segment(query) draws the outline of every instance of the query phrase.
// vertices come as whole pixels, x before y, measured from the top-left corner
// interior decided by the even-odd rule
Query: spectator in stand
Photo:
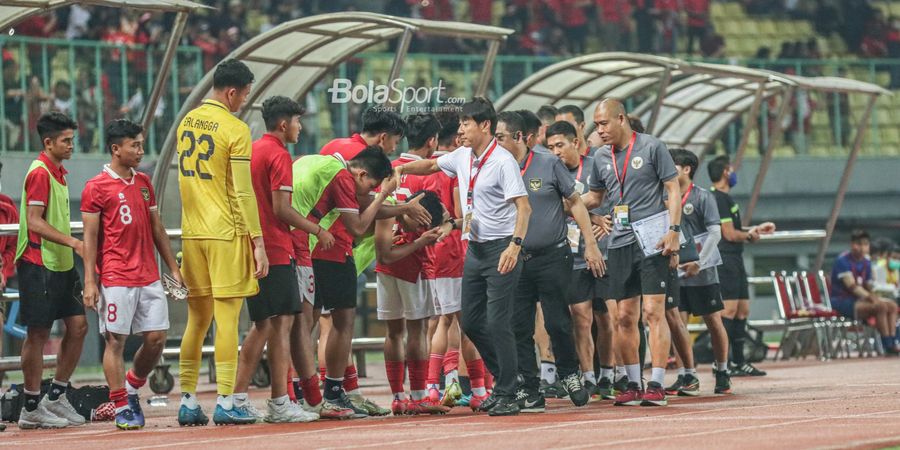
[[[587,32],[587,15],[585,9],[591,3],[590,0],[544,0],[553,11],[554,17],[554,22],[562,28],[565,32],[569,53],[576,55],[584,53],[585,49],[585,43]]]
[[[213,36],[211,32],[209,23],[203,20],[197,27],[194,35],[191,40],[193,45],[200,48],[203,55],[203,64],[204,70],[208,72],[216,65],[217,61],[218,41]]]
[[[840,93],[829,93],[825,94],[830,126],[833,136],[833,142],[845,147],[849,144],[849,137],[852,131],[850,123],[850,107],[849,94],[842,92]],[[840,77],[846,77],[846,69],[839,66],[837,74]]]
[[[870,259],[872,263],[873,277],[873,291],[879,296],[896,301],[898,297],[898,283],[897,270],[900,266],[895,267],[891,267],[892,252],[898,248],[894,242],[886,238],[880,238],[875,240],[871,244],[871,255]],[[900,264],[900,260],[895,261],[894,265]]]
[[[4,49],[2,50],[3,72],[3,99],[6,116],[2,118],[3,122],[0,125],[5,128],[6,141],[5,146],[11,149],[22,149],[18,148],[23,132],[22,114],[26,91],[19,88],[20,84],[20,80],[19,65],[11,52]]]
[[[700,48],[702,41],[708,33],[710,28],[709,17],[709,0],[683,0],[684,4],[684,8],[687,14],[687,34],[688,38],[687,51],[688,54],[693,54],[695,38]]]
[[[700,47],[701,55],[705,58],[709,58],[720,59],[725,58],[725,44],[724,37],[717,33],[707,32],[700,42]]]
[[[678,48],[678,41],[680,25],[680,0],[654,0],[654,6],[652,12],[655,19],[656,35],[655,52],[674,55]]]
[[[596,0],[597,24],[600,30],[601,42],[602,48],[607,51],[631,51],[632,47],[631,34],[632,30],[630,18],[632,13],[632,2],[629,0]]]
[[[92,16],[91,7],[76,4],[69,7],[65,36],[66,40],[73,40],[83,38],[89,31],[89,26]]]
[[[656,31],[653,13],[655,0],[634,0],[634,18],[636,26],[637,42],[637,48],[639,53],[653,53]]]
[[[490,25],[492,22],[492,0],[468,0],[470,17],[472,23]]]
[[[881,342],[886,355],[900,355],[900,343],[896,339],[897,303],[882,298],[873,292],[873,275],[872,264],[867,256],[870,250],[870,236],[865,230],[855,230],[851,235],[850,250],[843,253],[836,259],[831,274],[831,300],[834,310],[844,317],[865,321],[875,318],[875,327],[881,335]]]

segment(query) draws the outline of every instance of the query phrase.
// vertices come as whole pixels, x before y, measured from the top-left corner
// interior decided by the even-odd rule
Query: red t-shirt
[[[393,263],[385,265],[381,264],[376,264],[376,272],[392,276],[411,283],[417,282],[422,268],[422,262],[426,258],[425,249],[421,249],[406,257]],[[424,189],[425,176],[403,174],[394,195],[398,203],[406,202],[411,195]],[[421,233],[404,232],[401,228],[400,224],[396,221],[394,233],[396,246],[402,245],[414,241]],[[399,158],[392,162],[392,168],[415,161],[422,160],[420,156],[404,153]]]
[[[100,274],[100,281],[103,286],[140,287],[148,285],[160,279],[154,251],[154,243],[150,214],[157,209],[155,196],[149,177],[141,173],[134,172],[130,180],[121,179],[107,164],[101,173],[88,181],[82,193],[81,210],[82,214],[100,214],[100,231],[98,235],[98,251],[96,271]]]
[[[695,27],[706,27],[709,10],[709,0],[684,0],[684,8],[688,15],[688,26]]]
[[[626,20],[631,17],[631,2],[628,0],[596,0],[596,5],[601,8],[602,14],[602,18],[604,22],[624,24]]]
[[[356,196],[356,185],[352,175],[348,170],[340,170],[325,189],[322,195],[312,211],[308,214],[307,219],[316,223],[323,217],[331,211],[359,213],[359,206]],[[317,246],[312,254],[312,259],[324,260],[342,263],[346,261],[346,256],[352,256],[353,244],[353,237],[346,228],[340,218],[332,226],[328,231],[335,237],[335,242],[331,249],[325,251],[322,246]]]
[[[472,23],[485,24],[490,25],[492,20],[492,0],[469,0],[469,9]]]
[[[295,254],[289,226],[276,217],[273,207],[272,192],[277,191],[292,192],[293,188],[291,156],[281,140],[270,134],[266,134],[253,143],[251,162],[252,183],[257,200],[260,221],[268,260],[271,265],[289,265]]]
[[[349,161],[358,155],[361,151],[365,149],[368,145],[359,133],[354,133],[350,138],[340,138],[334,139],[326,144],[320,151],[320,155],[332,155],[336,153],[340,154],[344,159],[345,161]]]
[[[294,229],[290,231],[291,237],[291,241],[297,261],[297,265],[304,267],[312,267],[312,261],[309,249],[308,234],[300,229]]]
[[[548,6],[553,9],[557,16],[563,23],[565,26],[574,27],[583,25],[587,23],[587,17],[584,8],[580,6],[576,6],[579,0],[547,0]]]
[[[14,263],[17,247],[17,239],[15,235],[10,236],[0,236],[0,257],[2,261],[3,268],[2,273],[7,279],[11,277],[15,274],[15,263]],[[18,224],[19,220],[19,215],[15,204],[11,198],[0,193],[0,224]]]
[[[426,256],[422,264],[422,279],[448,278],[457,278],[462,277],[465,252],[460,230],[454,230],[445,239],[425,248]],[[455,213],[454,202],[454,189],[458,184],[457,179],[449,177],[440,171],[426,177],[424,184],[424,189],[434,192],[440,199],[452,218],[458,218]],[[433,158],[441,156],[437,152]]]
[[[26,205],[47,207],[49,202],[50,192],[50,176],[46,170],[39,168],[29,173],[24,184],[24,189],[26,200]],[[36,233],[29,230],[28,235],[29,242],[34,245],[27,246],[20,259],[33,264],[43,266],[41,251],[42,238]],[[43,162],[58,182],[64,185],[66,184],[65,176],[67,173],[66,169],[61,165],[58,167],[53,164],[43,151],[38,155],[38,160]],[[25,210],[20,214],[26,214]],[[44,216],[46,219],[46,212]]]

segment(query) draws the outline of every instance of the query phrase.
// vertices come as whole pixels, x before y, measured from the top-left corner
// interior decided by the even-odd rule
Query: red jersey
[[[575,27],[587,24],[587,16],[583,7],[577,5],[580,0],[548,0],[546,4],[551,8],[566,27]]]
[[[359,206],[356,196],[356,185],[352,175],[348,170],[340,170],[325,189],[319,200],[308,216],[308,220],[318,223],[320,219],[333,210],[341,212],[359,213]],[[338,219],[328,231],[335,237],[335,242],[331,249],[325,251],[322,246],[317,246],[312,254],[312,259],[324,260],[342,263],[346,261],[346,256],[352,256],[353,244],[353,237],[343,224],[342,220]]]
[[[291,237],[291,241],[298,266],[307,267],[312,267],[312,261],[309,248],[308,234],[300,229],[294,229],[290,231]]]
[[[688,26],[693,27],[703,27],[707,25],[707,23],[709,12],[709,0],[684,0],[684,8],[688,14]]]
[[[351,137],[334,139],[326,144],[320,151],[320,155],[332,155],[336,153],[341,155],[345,161],[349,161],[355,157],[367,147],[368,145],[359,133],[354,133]]]
[[[445,239],[425,248],[426,255],[422,263],[422,279],[448,278],[457,278],[462,277],[465,252],[460,230],[454,230]],[[454,188],[458,186],[457,179],[449,177],[441,171],[435,173],[425,177],[423,188],[436,193],[452,218],[457,218],[454,205]],[[439,152],[432,157],[436,158],[445,153]]]
[[[10,236],[0,236],[0,259],[2,259],[3,275],[8,279],[15,274],[15,259],[17,247],[17,237],[14,235]],[[18,224],[19,220],[19,216],[16,205],[10,197],[0,194],[0,224]]]
[[[24,191],[26,199],[26,206],[48,206],[50,191],[50,176],[46,170],[41,169],[37,169],[30,172],[25,180],[24,187]],[[29,230],[28,236],[29,242],[34,245],[28,245],[25,250],[20,259],[35,265],[43,266],[41,250],[42,238],[36,233]],[[61,165],[57,167],[43,151],[38,155],[38,160],[42,161],[49,170],[55,180],[61,184],[66,185],[66,181],[65,176],[67,173],[66,169]],[[23,210],[20,214],[27,214]]]
[[[100,281],[103,286],[138,287],[146,286],[160,279],[154,251],[154,243],[150,214],[157,209],[154,191],[148,176],[133,171],[130,181],[122,178],[107,165],[101,173],[88,181],[82,193],[81,210],[83,214],[100,214],[100,230],[98,236],[98,251],[96,271],[100,274]]]
[[[392,276],[411,283],[416,283],[422,270],[422,262],[426,258],[425,249],[420,249],[412,254],[391,264],[376,264],[376,272]],[[424,189],[425,176],[403,174],[394,195],[399,203],[405,202],[415,193]],[[394,228],[395,244],[399,246],[412,242],[421,234],[404,232],[397,221]],[[398,166],[423,159],[415,154],[402,153],[399,158],[392,162],[392,167]]]
[[[277,191],[292,192],[293,188],[291,155],[280,139],[270,134],[266,134],[252,144],[251,169],[252,182],[257,201],[262,232],[269,263],[273,265],[289,265],[295,254],[289,226],[276,217],[273,207],[272,192]]]
[[[630,0],[596,0],[596,5],[602,10],[602,18],[604,22],[623,24],[627,23],[627,19],[631,18],[632,9]]]

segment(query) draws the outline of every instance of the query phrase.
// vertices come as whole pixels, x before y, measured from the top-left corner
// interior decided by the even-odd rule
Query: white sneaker
[[[322,402],[315,406],[311,406],[309,403],[304,400],[300,400],[297,404],[300,408],[307,412],[316,414],[317,416],[320,412],[322,407]]]
[[[263,413],[256,408],[248,399],[246,402],[239,406],[236,404],[233,406],[241,408],[244,411],[249,415],[255,418],[257,422],[263,419],[264,417]]]
[[[44,396],[41,403],[45,405],[46,410],[58,417],[67,420],[70,426],[80,426],[86,424],[86,419],[76,411],[72,405],[68,402],[65,392],[55,401],[49,400],[49,396]]]
[[[269,423],[292,423],[311,422],[319,419],[318,414],[307,412],[300,407],[290,402],[286,402],[279,405],[270,399],[267,402],[268,413],[264,420]]]
[[[69,422],[65,418],[61,418],[55,415],[46,408],[42,400],[34,411],[27,411],[23,406],[18,423],[20,429],[55,428],[63,428],[68,426]]]

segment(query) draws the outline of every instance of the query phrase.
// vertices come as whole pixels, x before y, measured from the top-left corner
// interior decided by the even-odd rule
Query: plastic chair
[[[808,352],[810,331],[813,330],[813,322],[801,310],[795,299],[790,279],[785,271],[779,272],[771,271],[771,276],[775,290],[775,294],[780,316],[784,323],[782,337],[773,359],[777,360],[780,353],[783,359],[804,355]]]

